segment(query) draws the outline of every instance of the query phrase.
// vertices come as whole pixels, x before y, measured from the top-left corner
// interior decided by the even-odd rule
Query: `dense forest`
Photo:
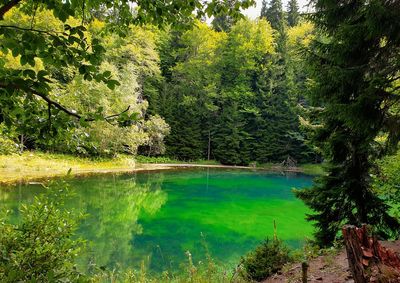
[[[245,18],[241,12],[255,3],[250,0],[174,1],[48,0],[38,1],[0,0],[0,155],[16,155],[26,150],[68,154],[73,156],[114,158],[122,154],[131,156],[165,156],[178,161],[214,160],[225,165],[253,165],[269,163],[323,163],[325,172],[314,179],[311,188],[295,190],[295,194],[310,208],[306,218],[315,225],[314,243],[321,247],[329,247],[342,238],[340,232],[344,225],[371,225],[371,231],[383,239],[397,239],[400,234],[399,200],[400,158],[398,148],[400,137],[400,2],[379,0],[311,0],[311,13],[301,13],[296,0],[290,0],[285,7],[280,0],[263,1],[260,14],[256,19]],[[53,241],[59,234],[65,246],[54,244],[55,263],[69,275],[79,277],[68,263],[72,260],[75,243],[71,240],[75,227],[67,213],[56,208],[62,201],[55,203],[43,200],[21,210],[30,222],[41,220],[48,206],[54,208],[48,230],[39,231],[41,226],[24,224],[24,230],[0,220],[0,253],[7,254],[0,263],[0,278],[9,271],[13,277],[20,268],[16,260],[8,260],[17,245],[20,249],[15,256],[25,264],[27,246],[35,245],[36,240],[21,235],[20,231],[47,233]],[[276,239],[256,250],[252,264],[260,265],[260,256],[280,254],[280,244]],[[279,268],[288,260],[285,253]],[[58,230],[61,225],[69,226],[65,231]]]
[[[106,83],[96,83],[101,79],[85,74],[85,64],[77,71],[68,66],[47,68],[39,58],[31,62],[25,54],[2,54],[3,66],[11,70],[20,69],[27,78],[32,74],[26,66],[31,66],[42,76],[48,76],[50,92],[57,97],[57,101],[74,113],[90,113],[91,119],[104,113],[120,113],[136,122],[129,125],[115,116],[105,120],[87,123],[82,119],[75,121],[67,119],[68,114],[47,105],[46,101],[34,101],[24,98],[13,100],[24,112],[14,110],[9,104],[2,107],[1,115],[3,136],[2,151],[33,149],[93,156],[123,153],[150,155],[165,154],[172,158],[184,160],[213,159],[225,164],[239,164],[281,162],[289,157],[299,162],[317,161],[319,157],[307,141],[307,134],[302,128],[299,118],[307,105],[305,87],[307,76],[301,52],[308,43],[313,32],[312,24],[300,18],[296,5],[288,12],[283,11],[282,4],[278,2],[269,9],[265,6],[258,20],[241,19],[234,21],[229,15],[220,15],[213,20],[211,26],[198,20],[190,30],[175,29],[172,25],[160,30],[154,26],[130,27],[121,36],[108,31],[109,27],[103,21],[105,11],[98,10],[82,35],[100,45],[99,50],[104,53],[104,59],[99,67],[103,74],[114,78]],[[62,28],[62,22],[46,10],[38,9],[34,21],[21,9],[7,13],[4,22],[9,25],[17,24],[38,29]],[[80,21],[71,19],[66,22],[72,26]]]

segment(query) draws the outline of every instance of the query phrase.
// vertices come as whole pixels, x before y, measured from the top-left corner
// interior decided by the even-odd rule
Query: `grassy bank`
[[[171,168],[174,164],[182,166],[204,166],[208,165],[213,166],[220,166],[221,164],[215,161],[202,160],[190,162],[185,162],[171,159],[167,157],[150,157],[140,156],[134,157],[126,155],[121,155],[115,158],[83,158],[70,155],[45,153],[39,152],[25,152],[21,154],[7,155],[0,155],[0,183],[5,184],[13,183],[21,181],[25,182],[28,181],[65,175],[70,169],[72,174],[106,173],[113,172],[126,172],[138,170],[158,170]],[[293,169],[292,171],[316,175],[323,174],[323,170],[321,165],[313,164],[305,164]],[[258,169],[281,171],[286,169],[274,164],[263,164],[256,167]]]
[[[123,156],[111,159],[91,159],[78,157],[69,155],[34,152],[25,152],[20,155],[0,155],[0,183],[11,183],[19,181],[29,181],[49,177],[64,176],[70,169],[72,174],[80,174],[94,172],[111,172],[128,171],[136,168],[137,167],[134,159],[127,156]]]
[[[170,157],[154,157],[140,156],[140,155],[135,157],[136,162],[140,164],[187,164],[208,165],[220,165],[222,164],[217,161],[213,160],[204,160],[188,161],[184,161],[168,158]]]

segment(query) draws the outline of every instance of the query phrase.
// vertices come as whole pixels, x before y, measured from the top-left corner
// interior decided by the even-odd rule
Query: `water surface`
[[[308,211],[302,202],[295,198],[291,189],[310,186],[313,180],[310,176],[293,174],[287,175],[269,173],[260,171],[210,169],[196,169],[116,175],[105,175],[71,179],[67,182],[75,194],[66,204],[89,214],[80,224],[78,235],[88,240],[88,249],[77,261],[83,270],[92,263],[109,268],[138,267],[143,260],[150,270],[157,272],[168,270],[173,271],[178,269],[180,264],[185,261],[185,252],[190,251],[195,262],[204,260],[206,248],[218,263],[232,266],[238,262],[241,256],[253,248],[262,240],[273,235],[273,223],[276,222],[278,237],[293,247],[299,247],[312,233],[312,226],[303,219]],[[0,205],[16,211],[21,203],[31,202],[34,196],[44,191],[41,185],[21,185],[13,188],[0,187]]]

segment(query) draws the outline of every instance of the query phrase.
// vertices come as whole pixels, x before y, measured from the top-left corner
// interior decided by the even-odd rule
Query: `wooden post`
[[[307,270],[308,272],[308,263],[305,261],[303,261],[301,266],[302,268],[302,283],[307,283],[308,279]]]

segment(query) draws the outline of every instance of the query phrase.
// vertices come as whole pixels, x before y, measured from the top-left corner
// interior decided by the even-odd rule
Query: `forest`
[[[211,26],[198,20],[190,30],[177,29],[172,26],[161,29],[151,26],[132,26],[126,29],[123,36],[108,32],[101,11],[97,11],[95,19],[89,23],[82,37],[91,38],[103,48],[104,58],[98,69],[112,79],[100,84],[86,74],[82,65],[77,72],[70,65],[44,70],[45,66],[42,61],[25,62],[25,55],[3,54],[4,66],[11,69],[21,68],[30,79],[27,64],[40,74],[52,78],[48,85],[51,93],[57,92],[57,101],[74,113],[86,113],[93,119],[103,113],[123,113],[123,115],[92,123],[67,119],[68,114],[55,107],[48,108],[47,101],[14,101],[21,110],[31,106],[35,111],[18,112],[4,107],[2,112],[4,143],[2,151],[40,150],[91,156],[105,156],[126,153],[156,156],[163,154],[178,160],[214,159],[224,164],[246,165],[252,162],[264,163],[281,162],[289,156],[302,163],[318,161],[318,154],[307,141],[306,133],[299,121],[302,108],[306,108],[305,89],[307,74],[303,67],[304,61],[300,55],[301,48],[307,45],[313,32],[312,23],[300,21],[299,10],[294,10],[287,16],[293,20],[288,23],[281,6],[267,14],[264,11],[259,20],[240,19],[234,24],[229,16],[221,16],[214,19]],[[46,30],[52,27],[62,28],[62,22],[46,10],[38,10],[35,19],[35,28]],[[9,12],[4,20],[7,25],[31,26],[31,18],[21,10]],[[135,122],[120,128],[124,116]],[[76,20],[68,19],[67,24],[72,26]],[[268,17],[274,20],[269,24]]]
[[[399,236],[400,130],[400,2],[381,0],[311,0],[306,11],[297,1],[212,0],[208,1],[86,0],[2,0],[0,4],[0,156],[20,162],[25,153],[53,155],[92,161],[120,162],[121,158],[129,160],[165,160],[183,164],[202,163],[254,168],[270,166],[294,170],[299,166],[313,164],[323,170],[307,188],[294,188],[293,193],[309,210],[303,216],[313,227],[312,242],[322,250],[340,244],[347,247],[342,230],[345,225],[369,225],[370,232],[383,240],[397,240]],[[20,224],[8,223],[9,211],[0,217],[0,281],[9,282],[60,282],[66,278],[71,282],[107,282],[76,273],[72,264],[77,243],[71,240],[80,220],[73,220],[67,211],[56,209],[64,205],[61,197],[54,202],[39,197],[19,212],[27,222]],[[273,240],[264,242],[242,260],[246,275],[236,278],[237,282],[260,281],[277,272],[294,257],[277,237],[274,231]],[[64,239],[33,256],[30,249],[39,245],[29,235],[47,224],[49,239]],[[143,198],[130,195],[135,186],[129,185],[125,196],[134,203],[144,201],[144,195],[163,194],[163,201],[155,211],[166,205],[168,199],[162,189],[141,191],[137,189]],[[233,282],[221,277],[194,277],[173,279],[177,282]],[[256,4],[261,7],[257,17],[245,17],[242,12]],[[53,266],[40,263],[39,255],[48,253],[56,259]],[[52,207],[53,213],[41,224],[44,206]],[[150,282],[135,276],[125,282]],[[400,258],[398,266],[390,266],[400,279]],[[18,279],[22,266],[30,271]],[[29,266],[29,255],[38,268]],[[60,224],[70,228],[61,233]],[[140,214],[138,208],[135,213],[135,224]],[[354,280],[358,280],[356,272],[351,267]],[[65,168],[65,174],[70,175],[72,168]],[[7,162],[0,166],[7,171]]]

